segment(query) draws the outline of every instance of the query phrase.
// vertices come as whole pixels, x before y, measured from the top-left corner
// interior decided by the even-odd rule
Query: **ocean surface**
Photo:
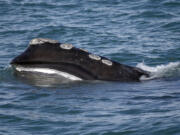
[[[180,0],[85,0],[0,0],[0,135],[103,135],[180,135]],[[83,48],[91,52],[128,65],[137,67],[151,72],[151,78],[143,78],[141,82],[130,82],[126,83],[116,82],[86,81],[59,84],[53,83],[53,79],[43,75],[41,79],[33,82],[21,79],[14,75],[12,68],[9,63],[14,57],[18,55],[26,49],[30,40],[37,37],[54,39],[64,43],[70,43],[77,47]]]

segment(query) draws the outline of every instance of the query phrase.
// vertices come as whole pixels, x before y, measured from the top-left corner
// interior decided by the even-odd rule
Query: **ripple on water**
[[[180,4],[178,0],[123,0],[109,1],[105,0],[101,1],[97,0],[86,1],[74,0],[65,1],[49,0],[33,0],[29,1],[25,0],[1,0],[0,3],[0,67],[0,134],[15,134],[19,135],[30,134],[63,134],[67,135],[72,134],[80,134],[89,135],[93,134],[110,135],[117,135],[121,134],[128,135],[151,134],[156,135],[168,135],[180,133],[180,109],[179,104],[180,100],[179,87],[180,82],[179,75],[179,68],[168,68],[166,73],[170,73],[169,77],[164,74],[161,78],[152,80],[132,83],[106,82],[92,82],[90,81],[78,83],[51,85],[48,88],[39,84],[33,85],[17,79],[13,74],[12,69],[8,67],[8,63],[16,56],[23,52],[31,39],[39,37],[56,39],[63,43],[69,43],[93,53],[111,58],[119,62],[134,66],[143,61],[149,69],[157,70],[161,63],[164,66],[171,62],[178,63],[180,58],[179,47],[180,42],[179,37],[179,16],[180,12],[179,7]],[[160,74],[163,70],[158,70]]]

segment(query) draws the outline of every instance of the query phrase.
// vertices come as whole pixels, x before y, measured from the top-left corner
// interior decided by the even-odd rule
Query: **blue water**
[[[180,39],[180,0],[115,0],[111,1],[101,0],[89,0],[85,1],[79,0],[45,0],[0,0],[0,103],[0,134],[5,135],[29,135],[33,134],[42,135],[58,134],[63,135],[162,135],[180,135]],[[15,76],[12,69],[9,64],[11,60],[25,50],[30,40],[39,37],[56,39],[63,43],[70,43],[77,47],[80,47],[96,54],[104,56],[124,64],[139,67],[152,73],[152,78],[144,79],[139,83],[129,83],[90,81],[77,83],[61,84],[45,84],[40,82],[49,79],[44,77],[38,82],[31,83],[20,79]]]

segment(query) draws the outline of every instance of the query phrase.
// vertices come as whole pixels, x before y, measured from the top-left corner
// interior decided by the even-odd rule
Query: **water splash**
[[[144,77],[146,76],[141,77],[141,80],[149,80],[159,78],[165,78],[177,76],[180,76],[180,62],[171,62],[165,65],[158,65],[154,67],[146,65],[143,61],[142,63],[138,63],[136,67],[137,67],[146,71],[150,72],[150,77]]]

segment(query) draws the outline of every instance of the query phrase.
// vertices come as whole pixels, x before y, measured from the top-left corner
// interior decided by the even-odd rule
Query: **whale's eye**
[[[89,58],[96,60],[101,60],[101,57],[97,55],[93,54],[89,54]]]
[[[109,66],[112,66],[113,63],[109,60],[105,59],[102,59],[102,63],[103,63]]]
[[[59,46],[63,49],[69,50],[73,48],[73,45],[71,44],[62,44]]]
[[[56,40],[55,40],[44,38],[34,38],[36,39],[32,39],[29,44],[30,45],[38,45],[46,43],[51,43],[53,44],[60,43]]]

